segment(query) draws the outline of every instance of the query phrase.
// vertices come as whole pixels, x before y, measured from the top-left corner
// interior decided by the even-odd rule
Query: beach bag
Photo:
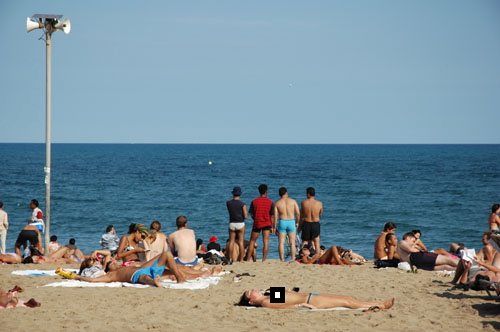
[[[399,259],[383,260],[379,260],[381,259],[374,261],[376,268],[386,268],[391,267],[395,268],[398,267]]]

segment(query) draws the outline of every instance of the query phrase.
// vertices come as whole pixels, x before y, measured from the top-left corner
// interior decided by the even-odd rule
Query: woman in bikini
[[[301,258],[298,262],[306,264],[321,264],[344,265],[360,265],[364,262],[359,262],[357,263],[353,262],[349,259],[341,257],[336,246],[329,247],[322,256],[320,252],[309,258],[310,252],[309,246],[304,246],[301,250],[299,254]]]
[[[366,302],[357,300],[354,297],[329,294],[301,293],[290,291],[285,292],[285,303],[271,303],[270,297],[269,295],[265,295],[259,290],[252,289],[244,292],[238,304],[244,306],[259,306],[277,309],[295,309],[303,307],[310,309],[328,309],[340,307],[344,307],[352,309],[361,309],[380,310],[389,309],[395,304],[395,298],[381,302],[381,301]]]
[[[500,211],[500,204],[494,204],[492,207],[492,212],[490,213],[489,220],[489,230],[494,234],[499,234],[500,219],[499,215]]]
[[[145,261],[145,253],[150,250],[147,249],[149,245],[146,240],[149,234],[148,229],[145,225],[141,224],[131,224],[129,227],[129,234],[122,237],[120,241],[119,247],[117,251],[117,258],[122,260],[124,263],[132,261],[134,262],[141,261]],[[142,241],[144,248],[138,243]]]

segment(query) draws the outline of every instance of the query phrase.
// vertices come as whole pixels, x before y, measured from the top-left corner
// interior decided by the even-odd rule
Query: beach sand
[[[6,290],[18,285],[26,290],[18,296],[25,301],[32,297],[43,304],[38,308],[20,308],[0,310],[0,331],[139,331],[154,330],[163,331],[177,329],[184,331],[358,331],[494,331],[500,329],[500,303],[488,297],[487,292],[451,290],[451,276],[442,276],[432,272],[407,273],[397,269],[374,269],[371,261],[363,266],[332,266],[306,265],[269,260],[265,262],[249,263],[236,263],[224,268],[233,272],[255,274],[255,277],[244,276],[241,282],[233,282],[233,274],[225,275],[219,283],[203,290],[185,290],[146,288],[78,288],[42,287],[47,284],[61,280],[60,276],[47,276],[31,277],[12,275],[13,270],[42,269],[56,269],[56,265],[0,265],[0,287]],[[361,300],[376,301],[396,297],[396,304],[392,309],[380,312],[275,310],[262,308],[249,310],[233,305],[244,291],[251,288],[265,289],[270,287],[300,287],[301,292],[329,293],[353,296]]]

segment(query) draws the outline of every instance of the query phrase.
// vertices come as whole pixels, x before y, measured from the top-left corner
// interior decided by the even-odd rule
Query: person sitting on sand
[[[393,233],[387,233],[385,239],[385,249],[386,255],[380,259],[375,260],[374,263],[377,268],[398,267],[400,260],[399,256],[397,252],[397,243],[398,243],[396,235]]]
[[[420,230],[412,230],[412,232],[415,236],[416,237],[415,248],[422,252],[427,252],[428,250],[426,246],[423,243],[421,239],[421,236],[422,234]],[[439,249],[431,250],[430,252],[443,255],[451,255],[451,253],[442,248],[437,248]]]
[[[0,308],[4,308],[27,307],[40,307],[41,304],[33,298],[29,299],[26,303],[18,298],[17,293],[23,292],[23,289],[16,285],[14,288],[6,292],[0,288]]]
[[[52,235],[50,238],[49,249],[49,254],[50,254],[57,251],[60,247],[61,249],[61,244],[57,242],[58,237],[56,235]]]
[[[184,216],[180,216],[176,218],[176,225],[178,230],[172,233],[168,236],[168,240],[171,252],[176,254],[175,262],[180,265],[196,265],[198,262],[198,257],[196,253],[196,239],[194,231],[192,229],[188,229],[187,226],[188,219]]]
[[[161,232],[161,223],[156,220],[151,223],[150,228],[150,234],[148,238],[149,246],[150,251],[146,252],[146,256],[147,260],[149,260],[159,255],[164,252],[168,251],[168,247],[167,236]]]
[[[386,246],[386,235],[389,233],[395,233],[396,229],[396,225],[392,222],[388,222],[384,225],[384,229],[381,233],[377,238],[374,245],[374,259],[376,260],[380,259],[384,259],[387,255],[388,248]]]
[[[406,262],[420,269],[432,271],[446,270],[451,271],[456,269],[459,259],[451,256],[444,255],[428,252],[421,252],[415,248],[416,237],[411,231],[403,235],[403,240],[399,241],[397,249],[397,252],[400,257],[401,261]]]
[[[121,259],[124,262],[130,262],[145,261],[145,252],[147,251],[148,245],[145,240],[149,234],[148,228],[143,224],[138,224],[132,223],[129,227],[129,234],[122,237],[117,251],[117,258]],[[147,244],[141,247],[140,242]]]
[[[329,294],[301,293],[290,291],[285,292],[285,303],[271,303],[270,297],[269,295],[265,295],[259,290],[252,289],[244,292],[240,299],[238,305],[243,306],[258,306],[276,309],[296,309],[301,307],[311,309],[328,309],[342,307],[353,309],[371,309],[369,311],[389,309],[395,304],[395,298],[381,302],[376,301],[370,302],[359,301],[353,297]]]
[[[120,239],[116,233],[116,231],[113,225],[108,225],[106,229],[106,233],[103,234],[100,241],[100,245],[101,245],[103,250],[108,250],[113,254],[111,255],[116,255],[120,243]]]
[[[493,282],[500,282],[500,252],[495,252],[495,254],[490,265],[479,259],[474,260],[475,263],[462,259],[457,267],[453,281],[452,279],[452,284],[456,284],[455,288],[460,288],[466,290],[470,288],[480,288],[478,285],[479,280],[485,280]],[[496,289],[497,293],[499,293],[500,289]]]
[[[345,265],[360,265],[364,263],[362,261],[357,263],[353,262],[349,259],[341,257],[336,246],[331,246],[322,256],[319,251],[310,258],[310,249],[309,245],[305,245],[299,252],[300,259],[297,261],[304,264],[322,264]]]
[[[128,282],[138,284],[152,285],[158,287],[162,287],[160,279],[166,267],[173,273],[178,283],[186,282],[185,276],[178,269],[173,256],[170,252],[166,252],[144,263],[140,267],[132,266],[122,267],[114,271],[110,271],[104,275],[94,278],[84,277],[71,272],[64,271],[60,268],[56,269],[56,273],[66,278],[90,282],[103,282],[107,283],[114,282]]]

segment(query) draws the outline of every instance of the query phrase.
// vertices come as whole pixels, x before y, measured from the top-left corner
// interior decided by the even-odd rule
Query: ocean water
[[[99,248],[99,240],[108,224],[113,224],[120,236],[125,234],[131,222],[150,224],[154,220],[159,220],[165,233],[174,232],[176,216],[187,215],[189,225],[206,244],[210,236],[216,235],[222,244],[226,241],[228,217],[225,202],[231,198],[232,187],[238,185],[243,189],[242,200],[249,206],[252,199],[258,196],[257,186],[262,183],[268,184],[270,199],[278,200],[278,187],[287,186],[291,198],[304,200],[306,187],[313,186],[316,190],[316,198],[324,203],[324,212],[321,222],[321,241],[325,246],[342,245],[372,259],[374,241],[387,221],[396,222],[398,238],[411,229],[421,229],[423,242],[430,248],[448,248],[451,242],[463,242],[470,248],[481,248],[481,234],[488,229],[487,220],[492,204],[500,202],[500,145],[239,145],[185,144],[52,144],[51,216],[51,235],[57,235],[61,244],[66,244],[72,236],[85,254]],[[11,224],[7,239],[7,251],[13,251],[15,239],[31,214],[28,203],[34,198],[39,200],[41,209],[45,211],[45,186],[44,182],[45,144],[0,144],[0,197]],[[271,237],[268,258],[278,258],[277,237]],[[246,226],[248,239],[252,222],[249,218]],[[261,258],[261,244],[258,253]]]

